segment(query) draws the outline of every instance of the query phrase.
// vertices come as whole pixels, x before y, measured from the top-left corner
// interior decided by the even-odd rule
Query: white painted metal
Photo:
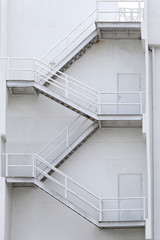
[[[98,222],[116,222],[121,220],[116,219],[114,213],[123,212],[134,212],[136,215],[136,212],[142,212],[145,217],[145,205],[142,207],[137,207],[136,205],[131,208],[121,208],[113,207],[113,204],[108,204],[108,202],[118,202],[123,200],[128,201],[140,200],[143,204],[146,198],[146,197],[137,196],[135,197],[125,197],[103,198],[98,196],[84,187],[56,168],[39,156],[34,154],[18,154],[8,153],[2,155],[11,160],[8,164],[5,160],[5,168],[9,169],[7,178],[12,178],[14,183],[14,178],[20,178],[23,183],[23,176],[25,184],[27,176],[30,183],[30,178],[34,178],[40,183],[37,179],[38,175],[41,174],[47,179],[45,183],[43,183],[43,190],[47,192],[46,188],[56,193],[51,195],[55,198],[55,194],[58,194],[61,198],[62,203],[66,204],[66,200],[73,206],[75,211],[77,207],[87,214],[90,219],[94,219],[93,223],[97,222],[97,225],[102,227],[103,224],[99,225]],[[26,165],[25,161],[20,158],[25,157],[34,159],[33,163],[34,161],[35,176],[34,176],[32,167],[26,175],[26,169],[31,165]],[[53,171],[54,171],[54,174],[50,175],[43,170],[43,165]],[[112,213],[112,218],[105,215],[105,213]],[[129,218],[124,221],[133,221],[135,226],[134,219]],[[143,218],[139,221],[144,221],[145,219]]]
[[[119,1],[105,0],[107,1],[101,0],[97,0],[97,10],[98,8],[97,15],[97,21],[100,22],[100,21],[105,22],[139,22],[143,21],[144,7],[144,1]]]
[[[133,196],[142,196],[142,178],[141,174],[131,174],[127,173],[129,174],[119,174],[119,197],[123,196],[128,197],[135,195]],[[125,213],[120,212],[119,217],[122,220],[130,218],[133,219],[138,220],[143,219],[142,212],[136,212],[136,215],[135,212],[127,212],[128,207],[129,208],[134,205],[135,206],[138,208],[143,208],[144,204],[144,202],[139,200],[139,199],[134,198],[136,199],[132,199],[129,201],[127,203],[125,199],[120,200],[118,203],[120,209],[125,207],[126,211]]]
[[[77,148],[83,144],[83,142],[87,140],[98,128],[98,124],[97,122],[93,122],[90,120],[86,119],[80,115],[72,122],[72,123],[59,134],[37,154],[53,166],[58,166],[74,152]],[[43,166],[43,170],[48,173],[50,169]],[[40,180],[44,177],[41,175],[39,175],[38,179]]]
[[[85,43],[81,46],[79,50],[80,50],[90,42],[97,34],[97,31],[92,37],[88,39],[89,36],[96,30],[95,23],[96,14],[96,10],[95,10],[91,13],[79,24],[70,32],[64,37],[54,46],[43,55],[40,59],[42,61],[49,64],[54,65],[56,68],[61,69],[57,66],[72,52],[84,41]],[[75,53],[69,58],[71,59],[76,55]],[[64,66],[67,62],[66,60],[66,62],[61,65]],[[75,52],[78,53],[78,52],[79,51]]]
[[[40,92],[45,94],[62,102],[67,105],[68,104],[74,108],[72,103],[76,104],[75,108],[86,114],[86,110],[90,109],[88,114],[94,119],[97,119],[96,115],[99,114],[119,114],[118,107],[127,106],[133,108],[133,106],[137,106],[136,110],[129,112],[128,110],[124,110],[121,114],[142,114],[141,110],[144,110],[144,106],[141,106],[142,102],[141,101],[141,96],[145,92],[135,91],[131,90],[122,92],[123,91],[111,92],[99,92],[94,89],[67,75],[47,64],[36,59],[30,59],[30,65],[33,65],[32,73],[30,78],[28,77],[28,69],[22,68],[11,68],[6,70],[9,72],[10,80],[24,80],[19,78],[19,72],[23,72],[24,78],[28,78],[28,81],[32,81],[34,75],[35,77],[34,81],[38,84],[33,86],[40,90]],[[117,102],[117,94],[124,96],[129,95],[125,102]],[[18,65],[19,59],[15,58],[9,58],[10,65]],[[133,95],[139,97],[135,102],[131,101],[130,99]],[[50,90],[43,86],[44,83],[50,84]],[[17,82],[17,87],[22,85]],[[57,78],[56,80],[51,76],[56,76]],[[11,64],[12,62],[15,64]],[[30,68],[29,72],[31,72]],[[29,61],[29,59],[26,60]]]

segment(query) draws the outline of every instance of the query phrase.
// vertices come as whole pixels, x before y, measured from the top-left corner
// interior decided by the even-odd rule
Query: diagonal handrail
[[[96,16],[95,17],[93,21],[89,25],[89,27],[87,24],[87,28],[85,25],[84,28],[82,31],[80,30],[81,26],[93,17],[97,10],[96,9],[90,13],[87,17],[72,30],[66,35],[56,44],[52,47],[45,53],[41,56],[40,60],[45,61],[47,63],[49,63],[56,59],[61,54],[72,44],[79,38],[80,38],[85,31],[95,22]],[[56,53],[56,49],[60,46],[62,46],[58,52],[59,53]],[[70,42],[66,41],[71,37],[72,37],[72,40]],[[78,31],[78,35],[75,34],[76,31]],[[64,44],[65,46],[61,45]]]
[[[13,153],[6,153],[1,155],[5,158],[5,166],[3,176],[8,178],[21,177],[19,178],[28,177],[38,179],[39,174],[43,175],[48,181],[44,182],[44,186],[48,187],[54,190],[54,191],[74,205],[80,208],[89,215],[90,215],[98,221],[100,222],[111,221],[122,221],[118,217],[118,212],[130,212],[129,217],[130,218],[124,221],[132,221],[131,217],[135,222],[135,213],[137,213],[137,220],[142,221],[146,220],[147,216],[147,197],[138,196],[122,197],[106,197],[108,198],[101,197],[89,190],[55,167],[49,163],[37,154]],[[118,205],[119,201],[127,201],[129,204],[129,201],[135,202],[135,205],[131,208],[119,208]],[[56,174],[50,174],[46,172],[40,167],[44,165]],[[113,213],[113,220],[109,220],[106,214],[109,213]],[[21,160],[22,156],[26,158],[24,162]],[[108,201],[113,204],[106,205]],[[114,213],[117,213],[115,218]],[[27,160],[30,159],[29,163]],[[134,213],[132,216],[132,212]]]
[[[93,108],[89,110],[91,114],[93,113],[98,115],[101,114],[143,114],[145,111],[145,103],[144,99],[145,93],[144,91],[140,91],[134,92],[135,91],[125,92],[100,92],[89,86],[68,75],[45,63],[37,59],[25,58],[10,58],[5,58],[7,63],[7,69],[6,67],[7,75],[7,80],[19,80],[19,72],[23,72],[23,75],[26,76],[27,80],[34,81],[41,86],[47,83],[54,87],[48,90],[51,91],[58,97],[63,97],[70,101],[87,110],[90,105]],[[27,61],[32,63],[31,69],[28,68],[28,66],[24,68],[19,67],[18,61]],[[129,96],[135,96],[130,100],[125,98],[122,98],[126,101],[119,101],[119,96],[123,97],[127,94]],[[131,107],[129,112],[125,111],[123,112],[119,112],[119,106],[123,110],[122,106],[126,106],[125,109],[129,109],[129,105]],[[12,61],[16,61],[16,68],[11,67],[12,65]],[[58,78],[54,80],[54,74]],[[110,108],[113,112],[109,112]],[[31,76],[27,74],[33,75]],[[114,108],[110,107],[113,106]]]

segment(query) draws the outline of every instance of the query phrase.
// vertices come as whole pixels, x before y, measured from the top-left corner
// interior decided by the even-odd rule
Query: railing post
[[[11,59],[7,58],[7,79],[8,81],[10,76],[8,75],[10,75],[9,71],[10,65],[10,60]]]
[[[6,172],[6,177],[8,177],[8,154],[6,154],[6,170],[5,168]]]
[[[67,189],[68,181],[67,180],[67,176],[65,176],[65,196],[66,200],[68,196],[66,195],[68,195],[67,192],[68,194]]]
[[[65,97],[68,98],[68,77],[69,76],[65,75]]]
[[[101,105],[100,92],[98,94],[98,114],[101,114]]]
[[[32,159],[32,174],[34,178],[36,178],[35,165],[35,154],[33,154]]]
[[[145,221],[146,218],[146,205],[145,200],[146,202],[145,196],[143,199],[143,202],[144,214],[143,216]]]
[[[139,95],[140,101],[140,113],[141,115],[143,111],[142,102],[142,92],[138,93],[141,95]]]
[[[99,216],[99,220],[101,223],[102,219],[102,199],[100,199],[99,202],[99,210],[100,208]]]
[[[33,65],[34,63],[33,68],[33,78],[35,79],[33,79],[36,83],[36,60],[34,59]]]

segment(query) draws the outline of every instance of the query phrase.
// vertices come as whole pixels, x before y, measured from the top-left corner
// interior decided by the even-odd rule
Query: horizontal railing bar
[[[8,163],[8,167],[33,167],[33,163],[32,165],[9,165]]]
[[[133,200],[136,199],[147,199],[147,197],[116,197],[118,198],[112,197],[114,198],[104,198],[100,199],[103,201],[104,200],[128,200],[128,199],[132,200],[133,198]]]
[[[140,2],[144,2],[144,0],[95,0],[98,2],[120,2],[118,3],[129,2],[127,3],[138,2],[136,3]]]
[[[100,211],[105,212],[112,212],[117,211],[115,212],[126,211],[144,211],[144,209],[103,209]]]
[[[12,155],[14,155],[17,156],[15,155],[20,156],[33,156],[33,153],[3,153],[0,155],[9,155],[7,156]]]
[[[116,94],[136,94],[147,93],[145,92],[142,91],[138,92],[100,92],[100,95],[104,95],[105,94],[109,95]]]
[[[17,60],[34,60],[32,61],[37,60],[39,59],[28,57],[2,57],[2,59],[6,59]]]
[[[121,106],[126,105],[141,105],[141,103],[100,103],[100,105],[105,105],[110,106],[108,105],[113,105],[117,106],[118,105],[120,106],[123,105]]]
[[[100,11],[97,13],[105,13],[109,14],[114,13],[118,14],[121,13],[123,14],[124,13],[120,11]],[[140,13],[137,11],[138,12],[127,11],[123,12],[126,13],[124,14],[129,13]],[[137,17],[137,15],[135,16],[136,17]],[[128,17],[130,17],[129,15]],[[137,8],[137,10],[138,10],[138,9]],[[133,17],[134,17],[134,16],[133,16]]]
[[[35,71],[32,69],[10,69],[7,71]]]

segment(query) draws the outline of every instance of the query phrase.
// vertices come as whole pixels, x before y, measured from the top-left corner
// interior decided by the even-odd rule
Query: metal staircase
[[[23,184],[23,186],[32,184],[37,186],[47,193],[83,217],[98,227],[103,228],[117,228],[144,227],[146,218],[146,197],[138,197],[104,198],[100,197],[93,193],[53,166],[46,161],[38,155],[30,154],[13,154],[2,154],[3,172],[3,176],[6,177],[6,181],[15,185],[19,185]],[[120,208],[119,202],[123,202],[126,203],[126,208],[124,209]],[[39,175],[42,175],[46,180],[45,182],[39,181]],[[127,206],[130,201],[135,203],[132,208],[128,207]],[[47,168],[51,170],[48,172],[44,171]],[[120,213],[128,213],[126,214],[118,214]],[[52,174],[49,172],[55,172]]]
[[[66,74],[59,71],[53,67],[43,62],[36,59],[22,59],[21,62],[21,68],[18,63],[20,60],[19,58],[8,58],[7,81],[7,86],[10,90],[10,94],[28,94],[32,91],[36,94],[40,93],[57,102],[94,121],[103,120],[108,120],[108,116],[119,116],[123,115],[132,116],[134,120],[136,116],[138,118],[135,120],[141,120],[141,116],[144,112],[144,108],[145,92],[100,92],[92,88],[72,77]],[[22,61],[23,60],[25,64],[27,60],[29,64],[31,68],[23,66]],[[53,75],[57,76],[57,79],[52,78]],[[45,86],[46,82],[49,86],[47,87]]]
[[[96,17],[96,10],[95,10],[91,13],[79,24],[70,32],[65,36],[55,45],[44,54],[39,60],[40,60],[48,64],[53,66],[58,70],[62,72],[66,70],[69,66],[83,55],[94,43],[98,42],[98,34],[95,23]]]
[[[91,135],[95,133],[99,126],[97,122],[94,122],[79,115],[76,119],[59,134],[48,144],[38,153],[38,155],[53,166],[58,167],[76,151]],[[42,169],[46,172],[51,174],[50,169],[46,168],[47,169]],[[40,175],[38,179],[42,180],[43,175]]]

